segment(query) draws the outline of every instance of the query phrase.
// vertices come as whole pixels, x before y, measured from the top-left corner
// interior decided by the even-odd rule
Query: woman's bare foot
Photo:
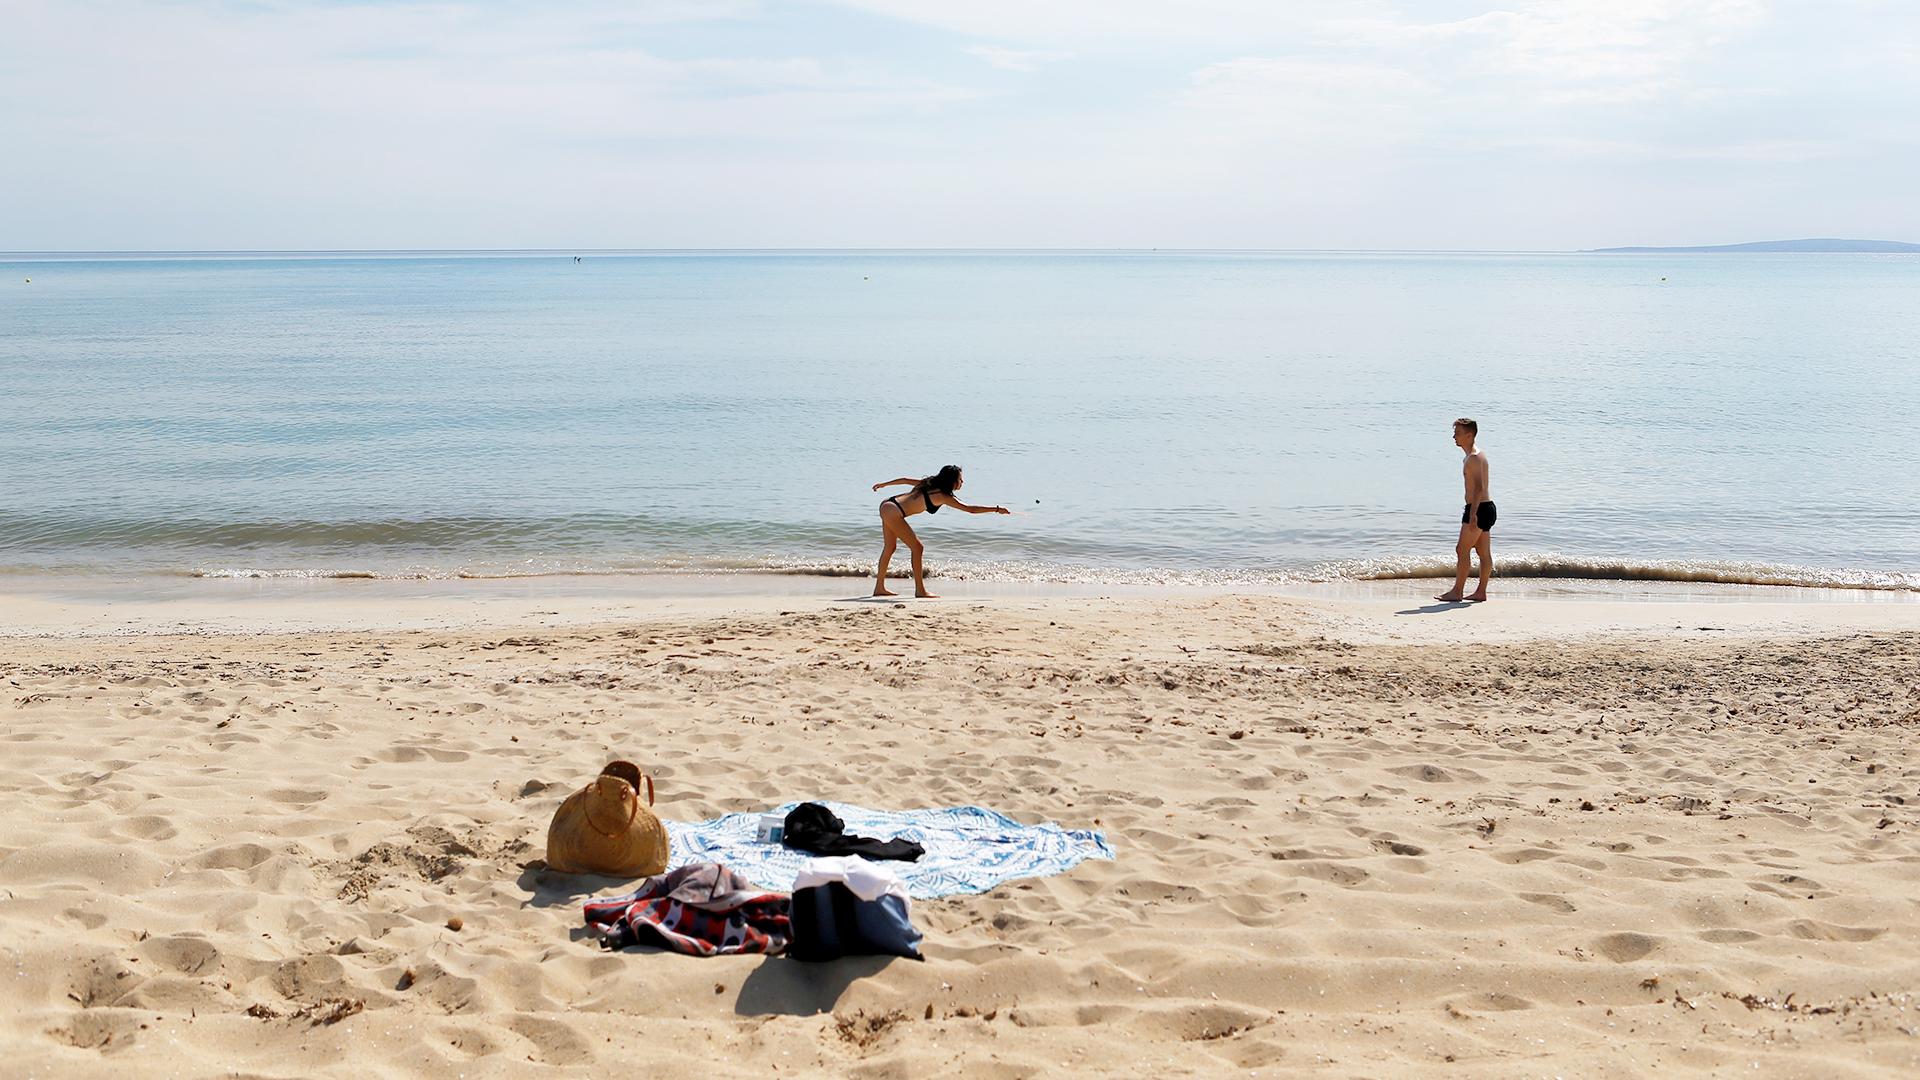
[[[1435,596],[1434,599],[1444,602],[1461,602],[1463,598],[1462,594],[1456,591],[1451,591]]]
[[[889,597],[897,595],[897,594],[880,586],[876,586],[875,590],[871,595],[877,597]]]
[[[927,599],[935,599],[940,598],[935,594],[922,590],[915,593],[916,598]]]
[[[1484,590],[1479,590],[1463,598],[1468,602],[1486,602],[1489,598]]]

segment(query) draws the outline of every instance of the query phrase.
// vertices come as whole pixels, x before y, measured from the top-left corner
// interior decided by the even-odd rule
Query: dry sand
[[[0,638],[0,1071],[9,1076],[607,1075],[637,1065],[650,1076],[1169,1075],[1913,1075],[1920,1070],[1920,691],[1920,604],[1625,603],[1549,595],[1413,616],[1412,589],[1328,600],[1252,595],[980,598],[921,604],[846,604],[811,596],[601,605],[545,600],[461,610],[335,601],[323,619],[294,605],[120,611],[113,636],[81,636],[100,612],[43,603],[13,607],[6,625],[62,636]],[[929,959],[829,963],[602,952],[582,930],[575,900],[620,884],[547,875],[537,864],[552,808],[614,755],[656,772],[663,816],[689,820],[811,796],[892,807],[982,803],[1023,818],[1105,829],[1120,858],[975,897],[917,903]],[[306,619],[321,632],[252,632]],[[157,633],[182,623],[221,633]]]

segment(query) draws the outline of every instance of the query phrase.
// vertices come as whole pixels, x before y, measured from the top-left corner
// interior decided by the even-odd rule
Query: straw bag
[[[590,873],[624,877],[652,876],[666,871],[670,842],[658,817],[648,808],[654,800],[653,781],[629,761],[613,761],[585,788],[568,797],[559,807],[551,823],[547,844],[547,867],[564,873]],[[648,805],[641,805],[639,791],[644,781]]]

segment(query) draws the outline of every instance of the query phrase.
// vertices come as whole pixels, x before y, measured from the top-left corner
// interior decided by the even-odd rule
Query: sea
[[[1453,419],[1477,418],[1500,516],[1493,538],[1500,574],[1605,581],[1671,580],[1920,592],[1920,255],[1357,253],[1203,251],[514,251],[508,252],[0,254],[0,576],[489,578],[630,573],[868,575],[880,544],[876,482],[962,465],[965,501],[1015,510],[1014,515],[914,517],[936,577],[988,581],[1227,585],[1420,577],[1450,573],[1463,496]]]

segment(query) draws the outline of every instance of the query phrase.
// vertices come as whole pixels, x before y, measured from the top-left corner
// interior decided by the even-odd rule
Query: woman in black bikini
[[[884,499],[879,508],[883,534],[883,546],[877,570],[873,596],[892,596],[885,583],[890,560],[898,544],[904,543],[911,553],[912,571],[916,598],[935,598],[925,588],[923,576],[923,545],[906,521],[908,517],[922,512],[935,513],[943,506],[950,506],[972,514],[987,513],[1008,514],[1007,508],[971,506],[960,501],[954,493],[963,486],[962,470],[956,465],[947,465],[934,475],[920,479],[900,478],[873,485],[874,492],[890,486],[911,485],[911,491]]]

